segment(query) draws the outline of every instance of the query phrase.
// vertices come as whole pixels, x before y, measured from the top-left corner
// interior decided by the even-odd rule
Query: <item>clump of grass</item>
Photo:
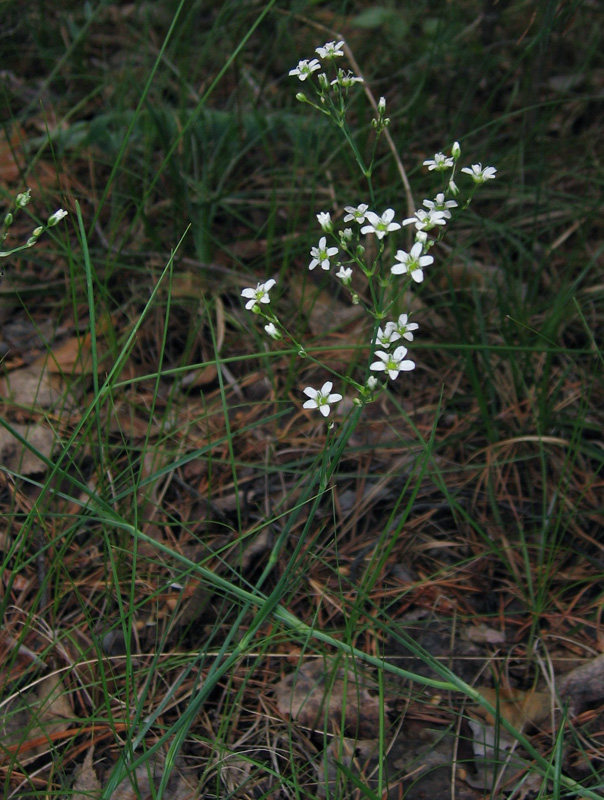
[[[5,797],[76,794],[76,770],[92,747],[101,796],[110,797],[124,780],[183,796],[319,796],[333,740],[341,744],[339,769],[330,796],[373,796],[409,778],[380,767],[376,778],[344,761],[347,735],[325,722],[309,731],[278,712],[275,692],[282,678],[320,656],[334,686],[341,669],[368,670],[382,713],[375,737],[382,765],[392,728],[416,722],[469,740],[464,697],[488,706],[471,681],[529,691],[549,668],[557,675],[600,650],[601,558],[602,296],[596,108],[600,55],[591,6],[537,9],[523,2],[492,8],[468,2],[455,10],[395,9],[387,19],[371,8],[299,8],[295,18],[270,4],[254,9],[229,2],[210,12],[202,4],[51,9],[46,12],[9,3],[1,179],[5,205],[30,186],[33,200],[12,223],[11,240],[21,242],[58,207],[71,214],[36,245],[5,260],[1,289],[3,428],[13,436],[2,452],[2,664],[2,771]],[[298,338],[311,324],[311,354],[351,379],[367,362],[343,291],[307,272],[309,249],[317,244],[316,211],[341,212],[364,188],[336,132],[295,105],[288,70],[331,35],[317,24],[341,30],[376,97],[387,95],[393,145],[417,197],[432,195],[422,162],[455,138],[478,160],[496,162],[500,175],[434,253],[439,273],[420,286],[412,309],[423,330],[412,346],[419,368],[336,431],[302,409],[301,383],[322,386],[324,377],[287,342],[270,344],[243,308],[240,291],[272,276],[292,289],[279,300],[279,313]],[[601,776],[588,719],[553,717],[537,732],[517,730],[494,708],[490,710],[523,747],[528,773],[543,775],[541,796],[597,796]],[[401,207],[405,193],[391,149],[381,141],[373,170],[376,208]],[[360,153],[371,152],[370,108],[360,92],[349,108]],[[459,642],[480,622],[506,636],[504,642],[469,656]],[[395,29],[408,31],[407,48],[374,46]],[[68,706],[44,694],[51,675]],[[490,790],[502,793],[495,770]],[[14,705],[18,692],[31,710]]]

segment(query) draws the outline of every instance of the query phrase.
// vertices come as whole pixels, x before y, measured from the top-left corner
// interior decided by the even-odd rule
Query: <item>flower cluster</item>
[[[5,251],[0,249],[0,258],[4,258],[35,245],[43,233],[48,229],[57,225],[64,218],[68,215],[68,212],[60,208],[49,216],[45,225],[36,226],[24,244]],[[0,245],[2,245],[9,235],[9,230],[18,212],[26,207],[31,202],[31,189],[27,190],[17,195],[14,201],[14,208],[5,214],[0,230]]]
[[[433,199],[425,199],[411,217],[398,218],[394,208],[374,209],[367,202],[343,207],[342,222],[353,226],[339,229],[330,212],[322,211],[317,214],[317,220],[323,234],[310,250],[309,271],[319,266],[326,274],[335,266],[335,276],[349,293],[353,304],[361,305],[373,322],[373,333],[369,342],[370,356],[364,380],[361,384],[349,376],[344,379],[360,395],[352,401],[360,405],[371,400],[381,388],[376,374],[381,372],[392,381],[415,368],[415,361],[409,358],[407,344],[412,343],[419,324],[409,321],[409,314],[401,313],[394,319],[384,321],[408,287],[424,281],[426,269],[435,263],[430,250],[441,239],[459,204],[454,198],[461,194],[454,178],[462,148],[455,141],[449,155],[439,152],[423,162],[429,171],[442,175],[446,185]],[[357,149],[354,138],[349,134],[345,119],[347,93],[354,85],[362,82],[362,78],[334,65],[344,55],[345,43],[333,41],[315,49],[318,58],[301,60],[289,73],[314,90],[318,102],[311,101],[304,93],[296,94],[297,98],[332,118],[347,140],[364,175],[369,179],[373,162],[368,167]],[[309,355],[269,309],[269,293],[275,284],[274,278],[242,291],[246,308],[266,318],[265,331],[271,339],[282,339],[285,334],[293,341],[301,356]],[[326,381],[319,390],[309,386],[302,391],[308,398],[302,406],[306,409],[317,409],[326,418],[330,412],[330,406],[342,400],[342,394],[333,391],[333,381]],[[461,168],[461,173],[469,175],[473,183],[463,207],[467,207],[479,185],[495,178],[496,169],[479,163]],[[391,248],[387,237],[410,226],[414,228],[413,242],[408,250]],[[377,106],[377,117],[371,121],[377,138],[390,121],[385,115],[387,102],[381,97]],[[334,67],[334,78],[329,80],[321,62]],[[377,245],[369,249],[363,237],[375,237]],[[356,287],[362,275],[366,279],[367,291]],[[376,254],[368,261],[367,252]]]

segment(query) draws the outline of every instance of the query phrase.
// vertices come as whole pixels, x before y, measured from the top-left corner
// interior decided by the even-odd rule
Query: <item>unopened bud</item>
[[[456,162],[459,158],[461,154],[461,149],[458,141],[455,141],[452,147],[451,154]]]
[[[271,322],[264,326],[265,331],[271,338],[275,340],[279,340],[283,338],[280,332],[272,322]]]
[[[333,226],[329,212],[321,212],[317,214],[317,219],[324,233],[331,233],[333,230]]]
[[[17,195],[16,200],[16,204],[19,208],[23,208],[27,206],[31,199],[31,190],[27,189],[26,191]]]
[[[68,215],[68,212],[61,208],[60,208],[51,215],[48,220],[48,227],[52,227],[57,225],[60,221]]]

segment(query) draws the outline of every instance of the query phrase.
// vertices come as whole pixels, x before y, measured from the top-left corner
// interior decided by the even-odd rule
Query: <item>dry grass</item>
[[[411,12],[398,14],[410,30],[405,58],[395,55],[386,30],[355,27],[352,19],[371,7],[359,2],[348,19],[329,9],[314,10],[309,24],[279,12],[268,15],[203,102],[226,57],[216,46],[219,30],[231,50],[249,30],[259,10],[202,9],[179,26],[138,117],[133,113],[172,18],[165,9],[104,6],[85,31],[81,9],[49,10],[46,22],[9,4],[14,41],[5,75],[5,130],[0,149],[0,182],[6,197],[31,184],[34,212],[68,206],[71,223],[8,267],[0,289],[3,419],[15,430],[43,427],[45,460],[27,465],[19,440],[1,439],[2,682],[0,770],[6,797],[78,796],[77,769],[93,751],[86,773],[108,797],[150,797],[149,775],[168,798],[363,797],[456,793],[458,797],[497,797],[520,786],[519,767],[470,787],[463,776],[478,773],[467,719],[475,719],[465,697],[369,670],[361,689],[380,711],[360,728],[349,696],[333,689],[353,663],[270,612],[276,602],[308,627],[433,681],[435,660],[472,685],[526,692],[543,689],[604,650],[602,619],[603,536],[602,239],[598,107],[603,67],[590,31],[596,7],[463,4],[463,22],[434,14],[451,33],[439,36]],[[338,211],[361,191],[331,133],[306,121],[282,75],[319,42],[312,22],[343,30],[376,95],[387,92],[394,140],[419,198],[429,184],[417,164],[458,135],[466,152],[500,167],[501,178],[484,192],[436,254],[440,269],[413,301],[422,334],[413,346],[418,370],[365,411],[322,495],[315,477],[335,434],[301,408],[301,386],[320,383],[322,372],[284,346],[266,344],[241,306],[240,289],[274,273],[287,285],[278,306],[298,333],[309,327],[308,350],[342,373],[363,356],[364,326],[330,284],[318,285],[305,272],[318,209]],[[549,782],[527,784],[525,797],[576,796],[602,786],[602,697],[593,692],[567,717],[553,706],[538,720],[519,718],[535,750],[553,764]],[[316,718],[284,713],[283,677],[324,663]],[[384,206],[403,196],[386,149],[375,178]],[[444,772],[420,750],[403,757],[422,737],[449,767]],[[192,226],[153,298],[170,253],[190,221]],[[119,766],[127,762],[139,789],[118,785]],[[91,254],[86,261],[74,201],[79,200]],[[10,231],[17,241],[29,235],[31,220],[21,216]],[[434,783],[412,784],[426,762],[436,769]],[[586,789],[562,790],[556,767]],[[354,738],[379,742],[379,755],[348,742]],[[64,704],[45,697],[53,675]],[[257,590],[270,600],[253,605],[245,593]],[[353,108],[361,126],[368,110],[360,100]],[[66,58],[47,80],[58,51]],[[562,91],[555,81],[577,79]]]

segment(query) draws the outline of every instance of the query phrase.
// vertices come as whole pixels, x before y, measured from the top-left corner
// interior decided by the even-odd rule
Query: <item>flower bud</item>
[[[32,190],[28,189],[23,193],[18,194],[16,198],[16,204],[19,208],[23,208],[27,206],[31,199],[31,191]]]
[[[333,230],[333,226],[329,212],[321,212],[317,214],[317,219],[324,233],[331,233]]]
[[[9,228],[12,223],[14,218],[13,213],[9,212],[5,215],[4,222],[4,227]]]
[[[307,100],[306,96],[303,92],[300,92],[296,93],[295,98],[300,102],[307,102]]]
[[[51,215],[48,220],[48,227],[52,227],[57,225],[62,219],[68,215],[68,212],[61,208],[60,208]]]
[[[266,332],[272,339],[277,340],[282,339],[282,335],[280,332],[272,322],[271,322],[264,326]]]
[[[461,149],[458,141],[455,141],[452,147],[451,154],[456,162],[459,158],[461,154]]]
[[[454,180],[450,180],[448,185],[448,189],[451,195],[456,196],[458,195],[460,191],[456,184]]]

